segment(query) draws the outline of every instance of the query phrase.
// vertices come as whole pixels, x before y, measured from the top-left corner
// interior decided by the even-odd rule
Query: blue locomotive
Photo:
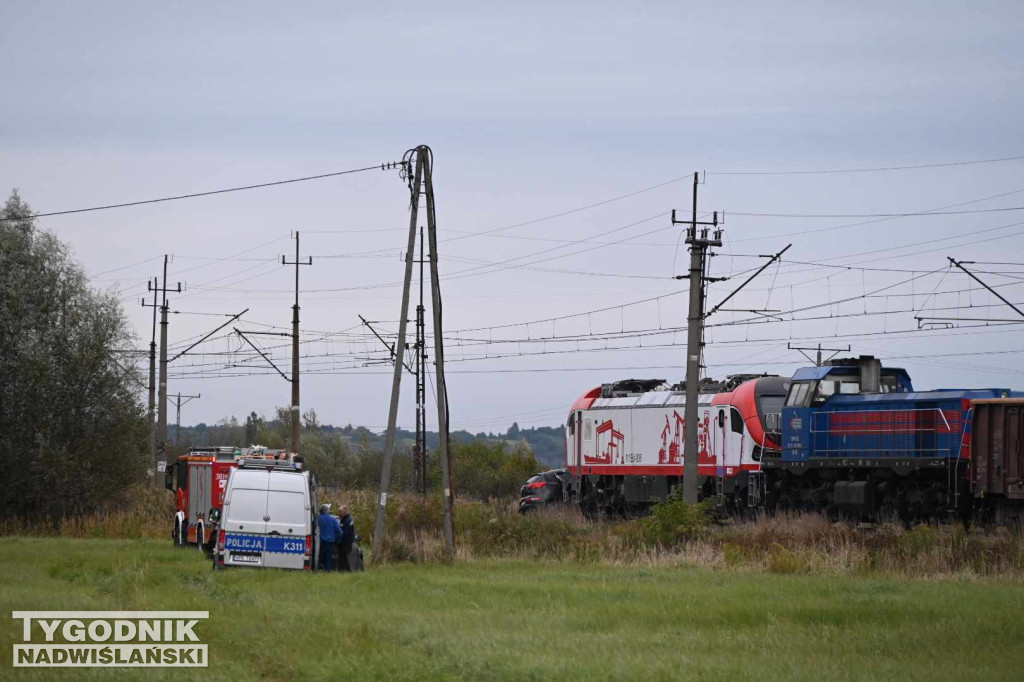
[[[972,439],[972,401],[1008,398],[1013,393],[1007,388],[914,390],[909,374],[901,368],[883,368],[875,357],[864,356],[819,367],[804,368],[795,372],[779,419],[780,449],[764,458],[765,503],[776,509],[824,510],[850,516],[897,517],[912,520],[958,513],[968,515],[974,499],[970,493],[970,463]]]

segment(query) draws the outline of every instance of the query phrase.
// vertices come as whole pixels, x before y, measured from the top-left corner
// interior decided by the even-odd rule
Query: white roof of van
[[[303,492],[308,489],[308,472],[272,470],[270,471],[269,490],[286,491]]]

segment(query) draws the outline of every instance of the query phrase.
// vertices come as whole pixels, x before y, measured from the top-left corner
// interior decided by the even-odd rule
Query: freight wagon
[[[983,523],[1009,526],[1020,528],[1024,517],[1024,397],[1008,397],[993,399],[972,400],[973,418],[973,438],[969,446],[971,487],[976,515]]]

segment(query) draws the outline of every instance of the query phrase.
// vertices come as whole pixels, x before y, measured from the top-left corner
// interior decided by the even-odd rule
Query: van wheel
[[[205,550],[204,546],[205,536],[205,526],[200,522],[197,526],[197,535],[196,533],[197,540],[196,545],[200,552],[204,552]]]
[[[176,519],[174,525],[174,532],[173,536],[175,547],[184,547],[185,543],[185,537],[183,528],[180,520]]]

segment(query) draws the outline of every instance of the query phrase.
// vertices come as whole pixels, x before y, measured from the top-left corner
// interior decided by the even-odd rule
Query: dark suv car
[[[537,474],[530,478],[522,487],[520,492],[519,513],[526,513],[553,504],[559,504],[568,500],[568,471],[564,469],[556,469]]]

